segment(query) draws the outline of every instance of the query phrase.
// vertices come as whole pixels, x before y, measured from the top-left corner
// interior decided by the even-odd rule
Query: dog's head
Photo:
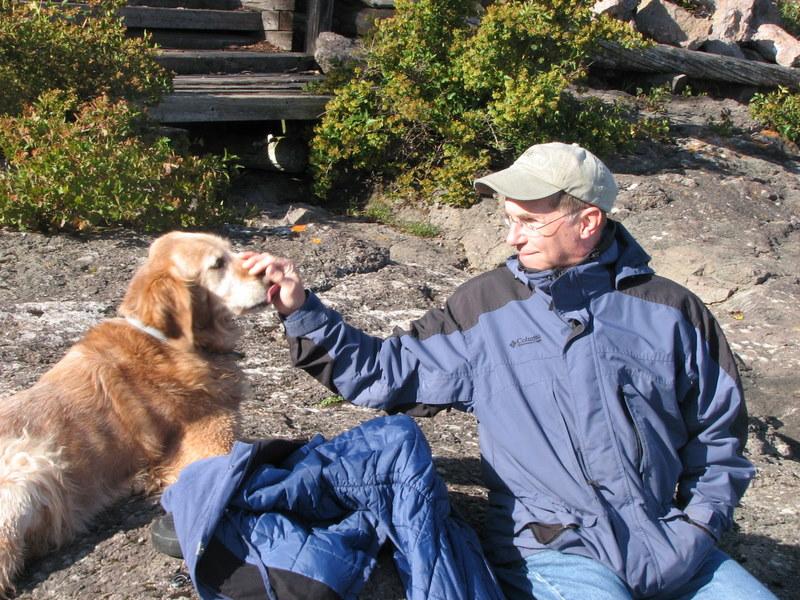
[[[130,284],[120,309],[122,315],[137,318],[146,325],[159,329],[168,339],[182,341],[194,346],[214,351],[228,351],[233,349],[238,334],[231,317],[264,306],[267,300],[266,283],[262,278],[252,276],[242,269],[240,260],[232,251],[228,241],[214,235],[182,232],[172,232],[158,238],[151,244],[146,263],[139,269]]]

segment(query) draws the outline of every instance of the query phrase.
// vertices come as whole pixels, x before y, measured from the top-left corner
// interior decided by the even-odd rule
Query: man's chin
[[[537,254],[528,254],[524,255],[519,253],[518,258],[519,264],[527,269],[538,270],[544,270],[550,268],[542,263]]]

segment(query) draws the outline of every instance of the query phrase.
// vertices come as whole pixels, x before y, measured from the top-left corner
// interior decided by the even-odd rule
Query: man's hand
[[[248,271],[251,275],[262,276],[271,284],[267,294],[267,301],[273,304],[278,312],[284,316],[288,316],[304,304],[306,297],[304,286],[300,276],[294,265],[290,260],[265,253],[261,254],[247,251],[240,254],[243,268]]]

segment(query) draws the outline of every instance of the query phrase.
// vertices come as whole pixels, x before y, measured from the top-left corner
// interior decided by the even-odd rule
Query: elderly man
[[[441,310],[430,311],[404,331],[382,340],[352,327],[305,288],[292,262],[265,254],[247,254],[245,267],[272,280],[271,297],[284,322],[293,362],[354,404],[426,417],[450,407],[474,413],[478,420],[484,478],[490,492],[484,533],[483,545],[508,598],[568,599],[679,598],[750,600],[775,597],[715,545],[722,533],[731,526],[733,510],[755,472],[743,455],[747,426],[746,410],[734,358],[716,321],[698,298],[679,285],[654,274],[646,253],[623,226],[607,218],[618,192],[612,173],[596,156],[576,145],[553,143],[532,146],[508,168],[475,181],[478,193],[495,195],[509,223],[507,242],[516,252],[504,266],[478,276],[461,286]]]

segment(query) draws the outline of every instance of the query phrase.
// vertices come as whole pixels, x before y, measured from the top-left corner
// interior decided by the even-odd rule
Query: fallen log
[[[655,73],[670,73],[683,74],[696,79],[709,80],[761,87],[772,87],[783,86],[795,91],[800,91],[800,70],[771,64],[679,48],[660,44],[644,49],[627,49],[613,42],[602,41],[600,50],[593,58],[593,64],[606,69]]]

